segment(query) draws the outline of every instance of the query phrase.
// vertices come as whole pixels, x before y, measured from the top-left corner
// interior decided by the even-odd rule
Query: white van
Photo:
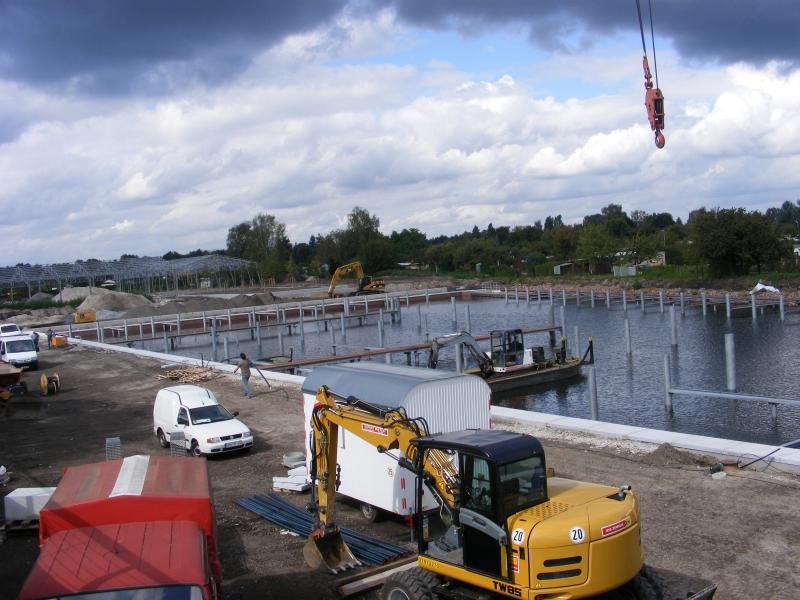
[[[6,337],[17,336],[22,335],[22,332],[18,325],[14,323],[2,323],[0,326],[0,337]]]
[[[237,419],[238,412],[231,413],[220,404],[211,391],[198,386],[188,385],[180,385],[161,389],[156,396],[153,412],[153,430],[163,448],[169,447],[172,434],[179,431],[183,432],[187,451],[196,456],[217,454],[238,450],[249,450],[253,444],[253,437],[247,426]]]
[[[19,368],[28,368],[32,370],[38,369],[38,357],[34,342],[32,338],[26,335],[14,335],[16,336],[0,337],[0,360],[11,364]]]

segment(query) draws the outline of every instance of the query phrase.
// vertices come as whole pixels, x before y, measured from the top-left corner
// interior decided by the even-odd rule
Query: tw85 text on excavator
[[[639,502],[629,486],[612,487],[547,476],[545,454],[539,441],[532,436],[500,430],[472,430],[430,435],[425,419],[409,418],[403,409],[382,407],[352,397],[340,398],[324,386],[317,391],[317,402],[312,414],[311,509],[316,516],[316,527],[303,549],[308,566],[338,571],[358,564],[335,524],[338,434],[339,427],[373,445],[377,452],[386,453],[416,477],[416,507],[423,506],[422,495],[432,495],[440,507],[439,515],[412,512],[419,554],[418,567],[391,577],[384,585],[383,598],[395,600],[508,597],[536,600],[565,600],[592,597],[612,591],[617,598],[658,598],[658,581],[644,565],[639,522]]]

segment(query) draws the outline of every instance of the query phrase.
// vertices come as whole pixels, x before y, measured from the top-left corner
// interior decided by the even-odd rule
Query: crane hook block
[[[661,131],[664,127],[665,123],[664,102],[664,97],[660,89],[653,86],[651,73],[646,55],[643,58],[643,69],[644,73],[646,94],[645,95],[645,104],[651,129],[655,132],[655,143],[658,148],[663,148],[665,144],[665,138]]]

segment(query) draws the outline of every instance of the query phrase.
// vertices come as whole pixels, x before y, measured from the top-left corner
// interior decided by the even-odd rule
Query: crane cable
[[[652,0],[648,0],[652,50],[654,62],[655,82],[655,88],[653,88],[649,66],[641,11],[640,0],[636,0],[637,12],[643,51],[643,66],[646,92],[645,101],[651,128],[655,133],[655,143],[658,148],[663,148],[665,140],[661,130],[664,126],[664,99],[658,84],[658,76],[657,61],[654,38],[653,13]]]

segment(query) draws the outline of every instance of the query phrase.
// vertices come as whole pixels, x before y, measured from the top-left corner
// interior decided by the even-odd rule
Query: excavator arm
[[[364,276],[363,267],[359,261],[355,261],[343,265],[336,269],[331,279],[331,282],[327,294],[329,298],[335,297],[335,290],[341,278],[350,273],[353,272],[358,281],[362,280]]]
[[[484,376],[487,376],[494,372],[493,364],[490,358],[483,352],[474,338],[467,331],[436,337],[431,344],[428,360],[428,368],[436,368],[438,361],[438,354],[440,349],[447,346],[455,344],[462,343],[466,346],[474,360]]]
[[[402,408],[391,409],[371,404],[352,397],[343,398],[335,395],[325,386],[321,386],[316,395],[317,402],[312,412],[311,424],[313,453],[311,463],[312,500],[310,508],[315,515],[314,529],[303,551],[307,563],[313,568],[326,567],[335,572],[357,565],[357,561],[343,540],[335,523],[336,493],[339,481],[337,459],[339,428],[345,430],[372,445],[378,452],[387,454],[398,461],[399,465],[425,478],[433,487],[436,494],[450,507],[454,507],[457,487],[457,470],[444,453],[437,450],[429,451],[428,459],[422,465],[413,441],[429,434],[425,419],[410,419]],[[431,452],[440,454],[432,459]]]

